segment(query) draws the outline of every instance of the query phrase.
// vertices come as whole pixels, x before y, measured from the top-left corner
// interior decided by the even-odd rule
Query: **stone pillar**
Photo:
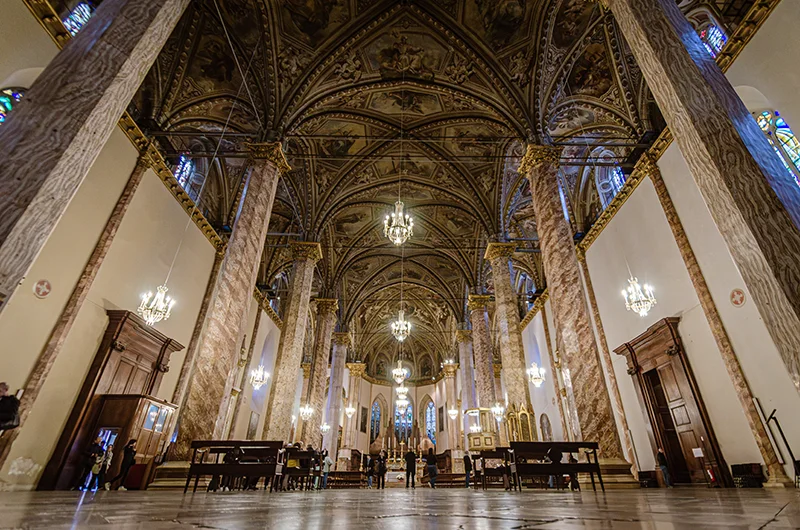
[[[136,192],[146,170],[150,167],[151,161],[148,147],[139,157],[126,185],[121,194],[71,294],[44,348],[37,359],[26,381],[19,408],[20,418],[20,427],[4,432],[0,439],[0,467],[1,469],[16,438],[20,432],[56,360],[81,308],[112,243],[119,227]]]
[[[483,408],[491,408],[497,401],[493,372],[491,342],[488,319],[488,304],[491,297],[484,295],[469,295],[468,306],[472,328],[473,346],[475,365],[477,396],[479,406]]]
[[[618,23],[701,192],[712,216],[798,391],[800,391],[800,230],[800,192],[794,179],[775,154],[768,141],[675,2],[671,0],[604,0]]]
[[[280,340],[279,351],[275,371],[275,376],[271,389],[268,404],[269,415],[265,427],[265,439],[272,441],[280,441],[287,440],[291,429],[291,416],[296,394],[297,376],[302,359],[304,341],[308,319],[308,313],[315,266],[322,256],[321,244],[309,242],[293,242],[291,246],[294,260],[294,272]]]
[[[498,363],[493,363],[493,379],[495,387],[495,392],[497,399],[497,401],[506,406],[505,399],[505,393],[503,392],[502,377],[502,364]]]
[[[256,278],[266,236],[272,207],[280,172],[289,170],[279,143],[250,144],[252,164],[238,216],[231,235],[199,340],[199,344],[184,409],[181,413],[181,422],[175,456],[187,460],[192,440],[221,439],[224,432],[231,389],[239,355],[239,349],[251,304]]]
[[[0,305],[0,313],[25,276],[58,222],[177,23],[190,0],[106,0],[80,32],[68,42],[38,77],[0,131],[0,143],[3,147],[3,162],[0,166]]]
[[[346,366],[349,371],[349,377],[348,400],[349,405],[355,409],[355,414],[351,417],[346,419],[343,445],[347,448],[355,449],[357,440],[358,426],[360,419],[360,399],[361,381],[366,369],[366,364],[360,363],[347,363]]]
[[[342,400],[344,377],[344,372],[350,338],[349,333],[338,332],[333,334],[333,350],[331,362],[331,374],[325,414],[325,422],[330,426],[330,430],[323,437],[323,447],[328,453],[333,461],[337,463],[338,441],[338,436],[342,411]]]
[[[460,368],[462,379],[462,403],[465,409],[475,409],[478,405],[475,384],[475,374],[473,356],[472,331],[468,330],[456,330],[456,339],[458,344]],[[463,433],[462,440],[464,449],[469,448],[466,436],[469,431],[468,419],[459,405],[459,413],[461,414],[460,423],[461,429]]]
[[[318,298],[316,302],[317,312],[317,322],[314,352],[311,367],[311,373],[309,385],[309,402],[314,410],[312,418],[302,424],[301,437],[304,442],[318,449],[321,447],[323,437],[320,428],[323,422],[325,402],[325,391],[328,378],[328,368],[331,349],[331,340],[336,321],[336,312],[338,308],[338,300]]]
[[[711,330],[758,447],[769,473],[768,485],[791,487],[791,481],[780,463],[756,408],[751,390],[712,296],[664,181],[659,168],[653,159],[646,152],[635,169],[644,172],[650,176],[686,267]]]
[[[558,190],[557,177],[560,150],[552,147],[529,145],[519,171],[530,180],[542,256],[558,337],[563,345],[562,359],[567,365],[569,377],[565,378],[564,385],[574,398],[580,431],[583,440],[600,442],[600,455],[607,459],[623,458],[623,453],[591,323],[582,287],[580,271],[570,226],[564,217]],[[572,380],[579,381],[578,385],[572,386]]]
[[[457,397],[456,388],[456,375],[459,365],[455,363],[445,363],[443,366],[446,399],[445,410],[445,418],[448,435],[449,448],[454,451],[460,448],[459,435],[459,424],[458,417],[451,420],[448,413],[449,409],[456,408]]]

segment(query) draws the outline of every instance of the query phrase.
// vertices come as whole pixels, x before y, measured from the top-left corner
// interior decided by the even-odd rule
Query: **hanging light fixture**
[[[457,418],[459,410],[458,412],[458,410],[454,408],[450,408],[449,410],[448,408],[448,416],[449,416],[451,420],[455,420]]]
[[[398,320],[391,323],[391,327],[392,333],[398,341],[403,342],[410,334],[411,326],[410,322],[406,321],[404,317],[404,309],[399,310]]]
[[[302,421],[307,421],[313,416],[314,410],[310,403],[300,407],[299,413]]]
[[[392,370],[392,375],[394,380],[398,385],[402,384],[404,380],[408,377],[409,373],[407,369],[403,367],[400,358],[397,362],[397,367]]]
[[[481,428],[480,424],[471,424],[469,428],[471,433],[478,433],[482,432],[482,428]]]
[[[270,375],[265,369],[263,365],[258,365],[260,366],[256,369],[251,370],[249,381],[255,390],[259,389],[266,384],[270,376]]]
[[[386,216],[384,224],[384,235],[393,243],[398,246],[406,242],[409,238],[413,236],[413,220],[408,214],[404,214],[404,203],[398,199],[395,204],[395,211],[390,215]]]
[[[148,292],[142,295],[142,300],[136,312],[143,318],[148,325],[152,326],[160,321],[168,319],[171,313],[171,310],[175,303],[175,300],[166,295],[168,288],[165,284],[158,287],[155,297],[152,292]]]
[[[352,405],[348,405],[345,409],[345,413],[348,419],[352,418],[356,410]]]
[[[539,367],[536,362],[532,362],[530,367],[527,370],[528,377],[530,382],[537,388],[541,387],[545,380],[545,372],[544,368]]]
[[[401,415],[404,415],[406,412],[410,403],[407,397],[409,389],[402,384],[395,389],[397,394],[396,405],[398,410]]]
[[[641,286],[636,277],[631,276],[628,280],[629,285],[627,289],[622,290],[622,294],[625,299],[627,310],[631,310],[643,317],[647,315],[653,306],[657,303],[652,286],[646,284]]]
[[[327,434],[330,431],[331,427],[327,423],[323,423],[320,427],[320,430],[323,435]]]
[[[491,409],[491,411],[497,421],[499,422],[503,420],[505,410],[503,406],[498,402]]]

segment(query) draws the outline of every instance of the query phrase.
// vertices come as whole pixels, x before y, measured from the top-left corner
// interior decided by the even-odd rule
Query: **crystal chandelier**
[[[266,369],[260,364],[258,368],[251,371],[249,380],[254,389],[257,390],[266,384],[270,376],[270,374],[264,370]]]
[[[530,368],[527,369],[527,373],[529,378],[529,381],[537,388],[541,387],[545,380],[545,372],[544,368],[539,367],[536,362],[532,362]]]
[[[402,385],[396,388],[396,392],[398,396],[396,403],[397,408],[400,415],[405,415],[406,412],[410,403],[407,396],[409,389]]]
[[[404,380],[408,377],[409,373],[407,369],[403,367],[400,358],[397,362],[397,367],[392,370],[392,375],[394,380],[398,385],[402,384]]]
[[[399,200],[395,203],[395,212],[386,216],[384,224],[384,235],[393,243],[398,246],[406,242],[409,238],[413,236],[413,220],[408,214],[404,214],[404,203]]]
[[[313,407],[309,404],[300,407],[300,412],[299,410],[300,417],[302,421],[308,421],[312,416],[314,412]]]
[[[503,420],[505,410],[503,406],[499,403],[496,403],[491,409],[491,411],[497,421],[499,422]]]
[[[452,409],[448,409],[448,416],[449,416],[451,420],[455,420],[457,418],[458,414],[458,410],[454,408],[450,408]]]
[[[398,320],[391,323],[391,327],[392,333],[398,341],[402,342],[409,336],[411,328],[410,322],[406,321],[404,317],[404,310],[400,308],[399,313]]]
[[[629,285],[627,290],[622,290],[622,294],[625,299],[627,310],[631,310],[643,317],[647,315],[652,307],[657,303],[652,286],[646,284],[642,287],[635,276],[628,279]]]
[[[345,409],[345,413],[348,419],[352,418],[356,410],[352,405],[348,405]]]
[[[142,300],[136,312],[145,320],[148,325],[153,325],[160,321],[168,319],[171,313],[171,310],[175,303],[175,300],[166,295],[168,289],[166,285],[162,285],[157,288],[155,296],[150,292],[142,295]]]
[[[471,433],[480,433],[482,430],[481,426],[478,424],[474,424],[469,427]]]
[[[327,434],[330,430],[331,426],[326,423],[324,423],[320,426],[320,430],[323,435]]]

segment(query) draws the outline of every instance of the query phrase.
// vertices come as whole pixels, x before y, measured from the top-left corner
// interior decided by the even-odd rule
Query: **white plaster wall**
[[[10,79],[16,71],[32,68],[44,68],[59,50],[54,42],[23,2],[4,1],[2,4],[3,14],[0,20],[0,50],[5,50],[0,55],[0,88],[6,88],[16,83]]]
[[[541,420],[542,415],[546,414],[551,424],[554,440],[561,440],[565,439],[557,402],[559,398],[555,385],[555,374],[551,373],[549,355],[545,338],[542,312],[540,311],[522,331],[523,344],[527,368],[534,362],[545,369],[545,383],[539,388],[528,382],[528,386],[535,415],[537,438],[542,441]]]

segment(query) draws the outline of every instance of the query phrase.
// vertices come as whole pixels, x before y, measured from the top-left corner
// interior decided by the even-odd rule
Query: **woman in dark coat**
[[[123,447],[123,458],[120,471],[118,475],[106,483],[106,489],[110,489],[117,480],[120,480],[120,486],[118,489],[125,491],[124,483],[131,468],[135,463],[136,447],[137,439],[132,439]]]
[[[435,484],[437,474],[438,476],[437,462],[437,458],[434,452],[433,448],[429,448],[424,460],[426,461],[429,478],[429,483],[431,488],[435,489]]]
[[[377,489],[385,489],[385,478],[387,471],[387,457],[386,453],[383,449],[378,456],[377,466],[377,470],[378,482]]]

